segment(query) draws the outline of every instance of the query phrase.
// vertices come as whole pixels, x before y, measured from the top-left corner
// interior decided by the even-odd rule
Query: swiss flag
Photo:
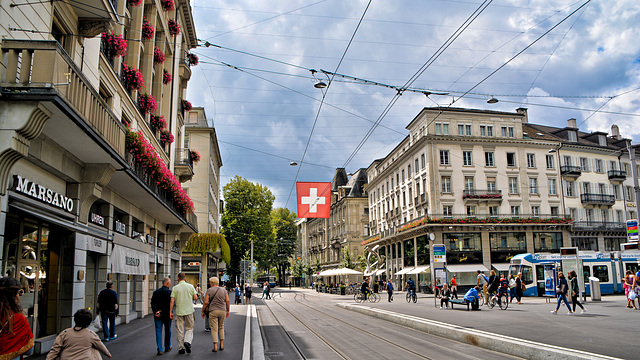
[[[330,218],[331,183],[329,182],[296,182],[298,218]]]

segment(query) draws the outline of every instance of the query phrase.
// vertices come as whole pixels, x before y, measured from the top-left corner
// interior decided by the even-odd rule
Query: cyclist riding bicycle
[[[370,292],[371,292],[371,290],[369,286],[369,280],[368,278],[364,278],[364,280],[362,284],[361,283],[361,288],[360,290],[364,297],[364,300],[367,300]]]
[[[406,285],[407,291],[412,292],[410,293],[415,294],[416,292],[416,287],[415,283],[412,278],[409,278]]]
[[[501,274],[500,276],[498,294],[498,304],[502,303],[501,302],[501,298],[503,294],[508,297],[507,298],[508,300],[509,288],[509,281],[506,279],[504,274]]]

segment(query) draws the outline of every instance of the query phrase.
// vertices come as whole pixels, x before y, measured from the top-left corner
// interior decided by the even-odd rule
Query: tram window
[[[525,284],[529,284],[533,283],[533,278],[532,267],[530,266],[523,265],[522,267],[523,281]]]
[[[599,265],[597,266],[593,266],[593,275],[599,279],[601,283],[608,282],[609,282],[608,266],[604,265]]]
[[[639,269],[639,266],[637,264],[631,263],[626,263],[626,270],[630,270],[631,272],[635,274]]]
[[[587,284],[589,283],[589,277],[591,276],[590,267],[585,265],[584,267],[583,265],[583,271],[584,283]]]

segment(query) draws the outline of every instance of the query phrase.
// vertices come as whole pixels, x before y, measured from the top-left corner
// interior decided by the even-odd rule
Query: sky
[[[296,212],[295,181],[331,181],[336,168],[343,168],[352,173],[387,155],[408,133],[405,127],[424,107],[446,106],[514,112],[519,107],[528,108],[529,123],[565,127],[569,118],[575,118],[581,131],[610,131],[612,124],[618,124],[622,136],[640,144],[640,36],[640,2],[636,0],[494,0],[366,0],[191,0],[199,47],[191,51],[200,57],[188,86],[187,97],[195,106],[203,106],[216,131],[222,159],[221,186],[237,175],[268,187],[275,196],[274,207],[286,207]],[[324,89],[313,87],[319,80],[330,85]],[[500,102],[488,105],[486,101],[493,96]],[[424,91],[449,95],[424,95]],[[397,91],[406,87],[415,91]]]

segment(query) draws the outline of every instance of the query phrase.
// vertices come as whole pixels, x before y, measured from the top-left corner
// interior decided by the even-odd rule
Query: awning
[[[465,272],[475,272],[478,270],[482,271],[489,272],[488,268],[481,264],[465,264],[463,265],[448,265],[446,266],[447,270],[448,271],[452,273]]]
[[[137,275],[149,275],[149,254],[115,244],[109,258],[112,273],[115,273]]]
[[[407,272],[407,274],[417,274],[425,272],[429,270],[430,266],[429,265],[425,265],[423,266],[419,266],[412,269],[411,271]]]
[[[410,271],[414,269],[415,268],[410,267],[406,267],[399,271],[394,274],[395,275],[397,276],[406,274]]]
[[[492,264],[492,267],[496,269],[498,271],[508,271],[509,269],[510,264],[508,263],[495,263],[497,264]]]

